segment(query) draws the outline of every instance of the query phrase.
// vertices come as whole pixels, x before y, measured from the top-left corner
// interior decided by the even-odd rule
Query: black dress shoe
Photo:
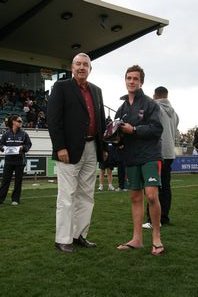
[[[79,246],[88,248],[92,248],[96,247],[96,244],[87,240],[88,239],[83,238],[83,237],[81,234],[78,239],[73,238],[75,239],[73,239],[73,243]]]
[[[75,251],[74,248],[73,244],[67,244],[55,243],[55,247],[59,250],[66,253],[71,253]]]

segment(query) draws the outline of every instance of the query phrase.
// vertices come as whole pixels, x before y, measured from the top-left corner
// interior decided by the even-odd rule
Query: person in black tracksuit
[[[14,189],[11,196],[12,201],[12,205],[17,205],[20,203],[20,199],[22,183],[23,174],[25,165],[25,153],[28,152],[32,145],[31,141],[27,133],[21,129],[22,121],[21,117],[17,115],[12,115],[8,120],[8,129],[2,136],[0,143],[0,150],[5,153],[5,162],[3,172],[3,176],[1,185],[0,190],[0,204],[2,204],[6,198],[12,177],[14,171],[15,172],[15,176]]]

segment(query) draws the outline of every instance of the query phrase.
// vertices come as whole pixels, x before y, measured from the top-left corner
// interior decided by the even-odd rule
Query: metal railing
[[[108,106],[104,105],[105,111],[106,116],[112,118],[110,119],[114,119],[116,111],[116,110],[113,109]]]

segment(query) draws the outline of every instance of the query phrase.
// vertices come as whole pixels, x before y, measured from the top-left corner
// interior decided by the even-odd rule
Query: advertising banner
[[[56,176],[57,172],[56,169],[56,163],[55,161],[50,158],[52,157],[48,157],[47,160],[47,175],[48,177],[52,177]]]
[[[56,177],[57,173],[56,168],[56,162],[53,160],[48,156],[28,156],[30,155],[26,156],[26,165],[24,171],[24,176],[31,177],[39,176],[44,177]],[[172,172],[179,173],[186,173],[197,172],[198,174],[198,156],[177,156],[172,165]],[[4,164],[4,156],[0,156],[0,176],[2,176]],[[116,175],[117,173],[117,167],[114,167],[113,174]],[[99,171],[98,164],[97,165],[97,175],[99,175]]]
[[[175,159],[172,166],[172,172],[184,172],[188,173],[193,172],[198,172],[198,156],[180,156]]]
[[[41,176],[46,176],[47,172],[46,171],[46,157],[27,156],[26,159],[26,165],[24,171],[24,176],[36,176],[34,175]],[[0,176],[2,176],[4,164],[4,156],[0,157]]]

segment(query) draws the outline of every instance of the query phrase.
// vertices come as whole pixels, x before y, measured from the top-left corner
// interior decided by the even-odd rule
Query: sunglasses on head
[[[22,120],[16,120],[16,122],[21,123],[22,123]]]

